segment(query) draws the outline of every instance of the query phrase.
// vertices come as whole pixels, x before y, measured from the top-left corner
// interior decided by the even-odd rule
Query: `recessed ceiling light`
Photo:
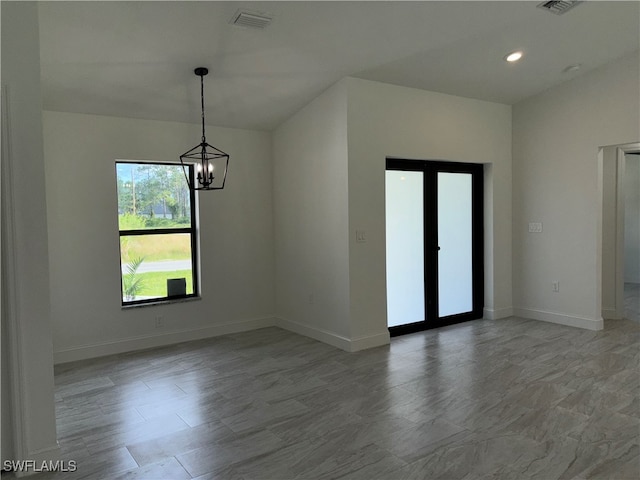
[[[521,59],[523,55],[523,51],[516,51],[511,53],[510,53],[504,57],[504,60],[511,63],[517,61]]]

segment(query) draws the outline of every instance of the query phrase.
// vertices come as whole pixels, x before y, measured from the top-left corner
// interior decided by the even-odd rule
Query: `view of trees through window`
[[[145,303],[172,297],[194,296],[197,292],[195,265],[195,234],[196,230],[193,199],[180,164],[128,162],[116,162],[122,286],[122,304]],[[193,167],[188,173],[193,176]]]

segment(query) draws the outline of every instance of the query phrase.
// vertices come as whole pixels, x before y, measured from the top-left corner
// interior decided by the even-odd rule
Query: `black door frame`
[[[397,326],[389,327],[390,336],[395,336],[482,318],[484,303],[484,208],[483,203],[484,193],[483,164],[386,158],[386,170],[414,171],[423,172],[424,256],[424,280],[425,320]],[[470,173],[472,177],[472,311],[439,318],[438,293],[438,255],[437,176],[438,172],[457,173]]]

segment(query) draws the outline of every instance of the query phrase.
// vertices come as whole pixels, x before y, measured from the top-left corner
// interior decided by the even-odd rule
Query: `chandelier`
[[[201,106],[202,132],[201,143],[180,156],[180,159],[187,182],[191,190],[216,190],[224,188],[227,172],[229,159],[229,155],[206,142],[205,127],[204,86],[203,79],[208,73],[208,69],[204,67],[198,67],[193,72],[200,77],[201,89]],[[193,182],[188,174],[189,169],[191,165],[195,165],[196,174]]]

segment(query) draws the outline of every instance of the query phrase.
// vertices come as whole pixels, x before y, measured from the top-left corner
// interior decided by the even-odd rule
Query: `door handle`
[[[437,251],[440,251],[441,249],[441,247],[439,246],[437,246]]]

